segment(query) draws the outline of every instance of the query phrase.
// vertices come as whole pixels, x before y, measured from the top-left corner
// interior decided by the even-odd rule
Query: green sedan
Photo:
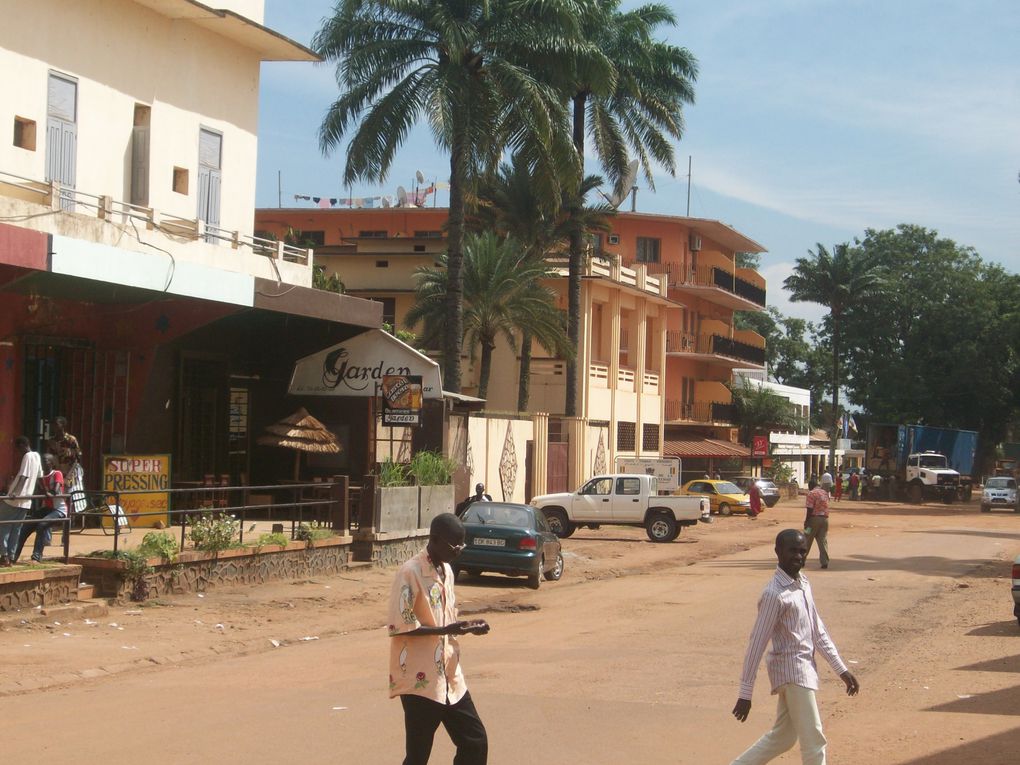
[[[465,548],[453,564],[455,575],[461,571],[471,575],[493,572],[513,576],[527,576],[530,588],[538,589],[543,578],[550,581],[560,580],[564,566],[560,539],[553,534],[543,513],[530,506],[512,503],[474,502],[465,512],[461,519],[466,527]]]

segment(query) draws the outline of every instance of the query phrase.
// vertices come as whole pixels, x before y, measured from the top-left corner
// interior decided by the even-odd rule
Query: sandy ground
[[[114,606],[104,618],[14,626],[0,631],[0,705],[7,757],[107,763],[236,762],[399,762],[403,753],[400,704],[386,699],[385,601],[393,571],[363,569],[344,576],[204,593],[134,606]],[[640,530],[610,527],[580,531],[565,543],[566,571],[563,579],[532,592],[519,580],[489,577],[458,582],[461,611],[489,619],[491,634],[461,639],[467,679],[490,734],[491,764],[517,763],[522,756],[563,763],[727,763],[769,726],[775,709],[762,667],[749,721],[740,725],[729,715],[758,594],[774,568],[772,541],[778,529],[799,524],[804,512],[793,502],[782,503],[756,521],[734,516],[686,531],[673,545],[649,544]],[[1020,743],[1020,634],[1010,600],[1009,566],[1020,547],[1020,514],[979,514],[976,505],[943,507],[843,502],[834,510],[830,533],[833,565],[818,571],[817,551],[806,569],[823,616],[840,650],[863,684],[860,697],[848,698],[826,666],[820,700],[830,747],[829,763],[863,765],[996,765],[1015,762]],[[450,762],[453,750],[441,731],[432,762]],[[795,750],[775,762],[800,762]]]

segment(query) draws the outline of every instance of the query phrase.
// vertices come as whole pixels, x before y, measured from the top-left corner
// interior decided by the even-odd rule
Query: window
[[[414,238],[438,239],[442,238],[442,232],[438,230],[415,230],[413,234]]]
[[[360,230],[358,234],[359,238],[375,238],[384,239],[388,237],[388,232],[385,230]]]
[[[189,187],[189,172],[187,169],[175,166],[173,169],[173,191],[180,194],[187,195]]]
[[[388,260],[375,260],[375,268],[388,268]]]
[[[645,451],[653,451],[657,452],[659,447],[659,424],[644,424],[642,431],[642,449]]]
[[[306,247],[315,248],[325,246],[325,231],[318,230],[320,231],[302,231],[301,234],[302,245]]]
[[[636,258],[637,262],[646,263],[660,263],[660,248],[661,240],[657,238],[637,237],[637,243]]]
[[[611,478],[605,477],[602,477],[593,479],[583,486],[578,494],[587,495],[607,495],[611,494],[613,482]]]
[[[626,451],[631,452],[635,450],[635,423],[631,422],[619,422],[617,432],[617,451]]]
[[[422,244],[414,244],[413,247],[413,251],[417,253],[422,253],[426,252],[426,246]]]
[[[396,313],[395,298],[370,298],[370,299],[383,305],[383,322],[388,324],[392,327],[396,327],[395,317]]]
[[[619,495],[640,495],[640,479],[636,478],[618,478],[617,481],[616,493]]]
[[[131,146],[130,167],[130,181],[129,198],[132,204],[140,206],[149,206],[150,142],[151,107],[143,104],[136,104],[134,108]]]
[[[15,147],[21,148],[30,151],[35,151],[36,147],[36,122],[26,118],[15,116],[14,121],[14,138],[13,143]]]

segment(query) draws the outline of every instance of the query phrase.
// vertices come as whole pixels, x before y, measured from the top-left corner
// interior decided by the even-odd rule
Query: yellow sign
[[[170,454],[151,455],[103,455],[103,482],[104,492],[119,492],[119,503],[132,525],[153,526],[159,521],[169,525]],[[103,523],[112,523],[113,515]]]

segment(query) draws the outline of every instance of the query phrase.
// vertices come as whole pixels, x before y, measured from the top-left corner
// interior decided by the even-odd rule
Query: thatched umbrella
[[[335,435],[324,426],[319,420],[312,416],[302,407],[290,416],[266,428],[265,435],[258,437],[257,443],[261,445],[276,446],[295,450],[294,479],[299,480],[300,458],[301,452],[337,454],[341,452],[342,448]]]

